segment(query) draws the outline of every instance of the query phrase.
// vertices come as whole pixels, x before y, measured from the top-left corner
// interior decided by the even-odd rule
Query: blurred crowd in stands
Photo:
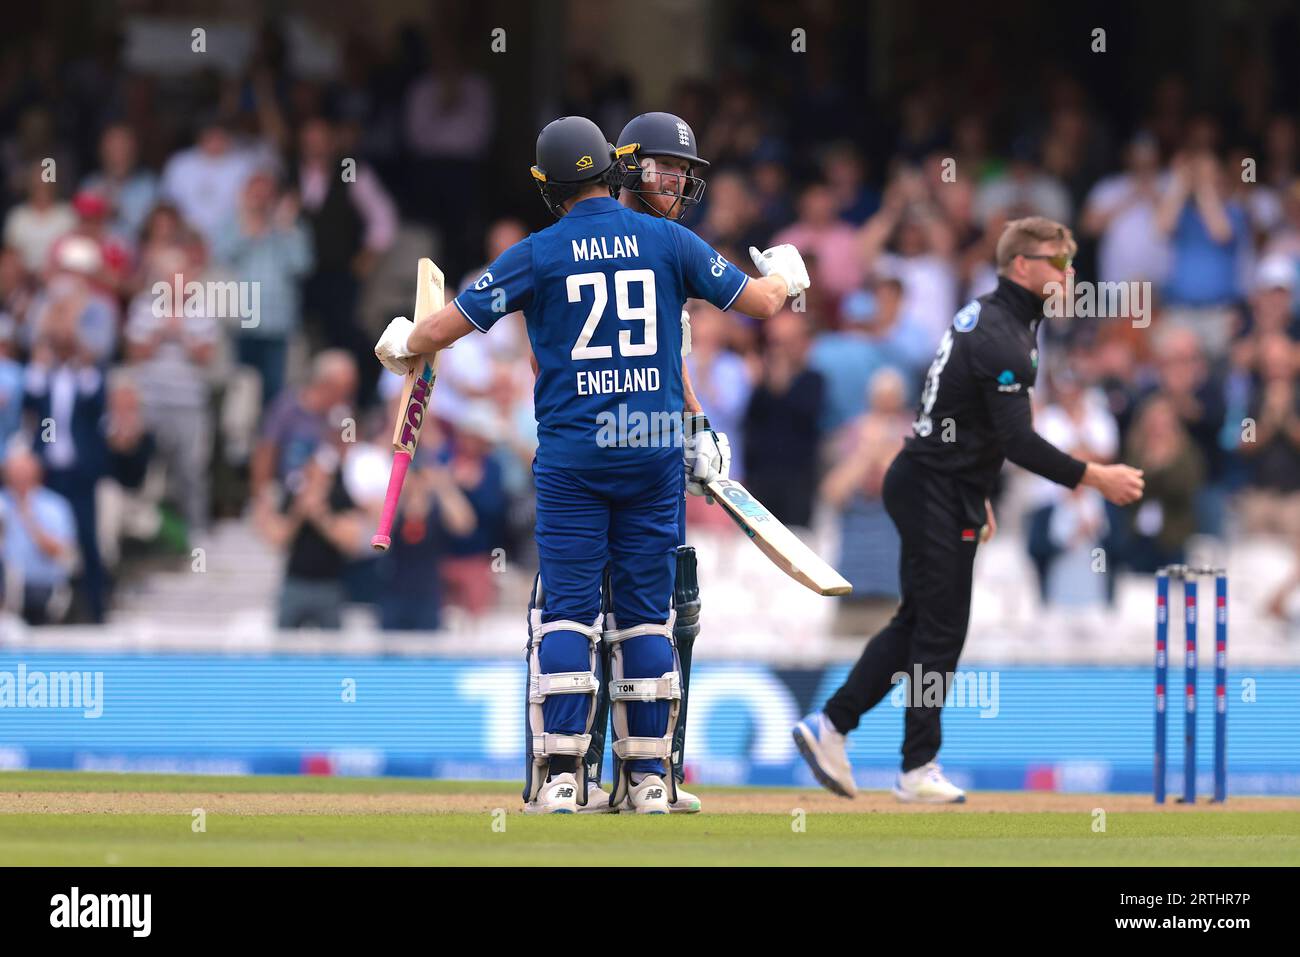
[[[213,81],[209,97],[179,114],[113,54],[71,58],[44,44],[10,50],[0,69],[0,409],[4,605],[30,621],[104,621],[118,583],[161,555],[189,563],[217,520],[243,516],[286,555],[277,616],[280,626],[336,628],[344,602],[371,603],[384,629],[436,629],[448,604],[475,616],[494,607],[499,567],[531,562],[532,377],[522,316],[447,352],[389,554],[375,559],[366,546],[388,475],[393,400],[401,384],[373,361],[372,343],[387,317],[408,313],[416,257],[432,252],[446,271],[449,297],[545,216],[539,203],[499,219],[483,164],[491,149],[507,150],[526,179],[533,141],[496,143],[498,80],[464,64],[450,44],[401,42],[385,57],[349,41],[333,82],[295,78],[280,34],[265,30],[243,76]],[[1133,509],[1110,509],[1095,492],[1012,476],[1024,544],[1045,602],[1106,602],[1115,573],[1181,561],[1192,536],[1276,535],[1300,544],[1300,146],[1296,94],[1202,111],[1178,74],[1140,91],[1142,118],[1130,129],[1108,123],[1079,78],[1062,73],[1042,82],[1030,109],[966,108],[941,85],[924,84],[884,106],[891,118],[867,136],[813,120],[794,135],[803,93],[764,96],[744,74],[681,84],[668,102],[642,103],[626,75],[586,60],[570,75],[559,111],[593,115],[611,137],[639,109],[669,109],[692,122],[710,167],[704,201],[685,222],[735,263],[748,265],[747,247],[792,242],[804,253],[813,280],[804,308],[763,323],[692,302],[692,379],[715,427],[731,435],[734,474],[790,526],[832,513],[844,535],[837,562],[867,602],[895,595],[897,544],[879,498],[883,472],[907,435],[925,372],[956,309],[996,285],[991,252],[1006,220],[1039,213],[1070,224],[1079,242],[1078,281],[1151,283],[1124,315],[1045,322],[1035,426],[1072,455],[1145,468],[1148,497]],[[692,500],[691,522],[726,525],[720,510]],[[1096,575],[1096,548],[1105,549],[1107,574]]]

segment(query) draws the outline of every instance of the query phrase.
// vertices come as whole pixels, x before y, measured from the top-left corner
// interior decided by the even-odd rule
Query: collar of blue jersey
[[[1029,290],[1002,275],[998,280],[997,294],[999,298],[1003,299],[1017,316],[1027,322],[1043,318],[1044,314],[1044,304],[1042,299]]]
[[[611,197],[593,197],[581,201],[573,206],[571,210],[566,214],[566,218],[576,216],[585,216],[608,212],[622,207],[618,200]]]

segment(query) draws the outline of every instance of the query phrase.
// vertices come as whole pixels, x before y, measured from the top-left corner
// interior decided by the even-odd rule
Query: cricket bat
[[[379,551],[386,551],[391,543],[391,530],[405,477],[414,454],[436,376],[438,358],[436,354],[417,357],[411,372],[407,374],[399,405],[392,440],[394,454],[387,491],[376,534],[372,538],[372,547]],[[414,316],[415,323],[441,309],[445,305],[444,277],[442,271],[428,257],[418,260],[417,286]]]
[[[848,595],[852,590],[851,584],[787,528],[740,483],[726,478],[706,483],[708,492],[756,545],[778,568],[806,587],[823,596]]]

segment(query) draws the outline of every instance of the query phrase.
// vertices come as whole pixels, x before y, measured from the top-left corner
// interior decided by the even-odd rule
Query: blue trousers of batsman
[[[527,772],[523,798],[534,801],[555,762],[576,773],[581,803],[586,799],[586,762],[602,682],[607,685],[610,704],[615,774],[611,803],[617,806],[626,796],[632,773],[662,774],[672,803],[677,800],[672,762],[674,731],[681,704],[681,669],[673,639],[673,591],[684,480],[680,450],[669,449],[634,464],[587,470],[561,469],[535,465],[539,575],[529,613],[528,698],[526,709]]]

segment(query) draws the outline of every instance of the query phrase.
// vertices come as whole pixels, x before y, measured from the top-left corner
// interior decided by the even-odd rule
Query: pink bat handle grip
[[[386,551],[391,543],[391,530],[405,477],[412,458],[411,453],[404,450],[395,451],[388,486],[377,532],[372,539],[372,548],[379,551]]]

